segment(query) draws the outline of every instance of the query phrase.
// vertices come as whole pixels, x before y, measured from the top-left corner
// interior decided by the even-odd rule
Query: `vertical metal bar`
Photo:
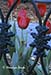
[[[36,5],[34,0],[32,0],[32,3],[35,9],[36,13],[37,16],[39,20],[39,24],[42,25],[42,22],[40,14]]]
[[[46,21],[47,21],[51,13],[51,7],[49,10],[43,23],[43,25],[46,25]]]
[[[30,75],[32,72],[38,61],[39,57],[40,56],[37,56],[34,63],[30,69],[27,75]]]
[[[1,10],[1,7],[0,9],[0,13],[2,22],[4,22],[4,18],[3,14]]]

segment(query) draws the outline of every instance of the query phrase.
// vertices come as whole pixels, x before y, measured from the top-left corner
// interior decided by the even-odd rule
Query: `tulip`
[[[24,8],[21,8],[18,13],[18,17],[21,17],[26,16],[27,12]]]
[[[14,2],[14,0],[8,0],[8,7],[11,7]]]
[[[43,17],[46,11],[46,4],[38,3],[37,7],[38,7],[40,15]]]
[[[7,4],[9,8],[11,7],[15,0],[8,0]],[[17,6],[18,5],[19,5],[21,1],[22,0],[18,0]]]
[[[49,29],[47,33],[49,33],[47,34],[51,33],[51,24],[49,20],[48,22],[47,20],[46,25]]]
[[[18,13],[18,19],[17,17],[18,25],[21,29],[26,29],[28,27],[30,20],[29,16],[28,18],[26,14],[28,13],[27,12],[25,9],[21,9]]]

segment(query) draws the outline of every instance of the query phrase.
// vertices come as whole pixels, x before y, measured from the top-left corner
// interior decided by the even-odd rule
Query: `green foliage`
[[[21,30],[21,34],[22,34],[21,39],[19,38],[19,36],[17,35],[17,32],[16,32],[16,26],[15,26],[15,22],[14,22],[14,25],[12,26],[12,31],[15,33],[15,37],[13,37],[13,39],[10,39],[14,41],[15,44],[15,47],[14,48],[11,48],[9,47],[10,48],[10,53],[12,58],[12,66],[17,67],[17,69],[13,69],[13,71],[15,75],[19,75],[20,72],[24,73],[24,75],[27,75],[27,73],[29,71],[29,69],[34,62],[34,61],[30,60],[31,54],[32,54],[32,50],[34,49],[32,47],[27,47],[27,37],[29,36],[27,34],[25,34],[27,36],[24,38],[23,34],[24,35],[24,33],[23,33],[25,31]],[[5,75],[10,75],[9,71],[7,69],[3,69],[2,67],[7,65],[5,63],[3,59],[0,61],[0,74],[3,75],[5,74]],[[33,70],[31,75],[44,75],[42,68],[40,64],[39,65],[37,64],[34,70]],[[51,61],[51,51],[49,52],[48,56],[44,58],[44,64],[48,72],[48,67]],[[24,67],[24,69],[22,69]],[[19,47],[18,47],[19,46]],[[21,68],[22,67],[22,68]],[[21,68],[21,69],[20,69]],[[36,74],[37,73],[37,74]]]
[[[7,66],[6,65],[3,58],[2,59],[0,62],[0,75],[10,75],[10,74],[8,70],[9,69],[6,69]]]

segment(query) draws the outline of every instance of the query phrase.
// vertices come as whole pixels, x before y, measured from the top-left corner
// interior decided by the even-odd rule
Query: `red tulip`
[[[15,0],[8,0],[7,4],[9,8],[11,7]],[[16,4],[20,4],[21,0],[18,0],[18,3]],[[15,5],[15,7],[16,7],[16,6]]]
[[[49,20],[48,22],[47,20],[46,25],[49,29],[47,33],[49,33],[47,34],[51,33],[51,24]]]
[[[43,17],[46,11],[46,4],[38,3],[37,7],[38,7],[40,15]]]
[[[18,19],[18,26],[22,29],[26,29],[27,28],[30,21],[30,18],[26,17],[18,17],[17,21]]]
[[[21,0],[18,0],[18,4],[17,2],[18,6],[21,2]]]
[[[21,29],[26,29],[27,28],[30,21],[30,20],[31,19],[26,16],[27,12],[25,9],[21,9],[18,13],[18,19],[17,17],[18,25]]]
[[[19,10],[18,15],[20,17],[26,16],[27,12],[27,11],[23,8]]]
[[[14,0],[8,0],[8,7],[11,7],[14,2]]]

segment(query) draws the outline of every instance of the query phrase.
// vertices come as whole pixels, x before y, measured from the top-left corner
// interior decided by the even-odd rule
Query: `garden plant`
[[[42,23],[42,18],[44,15],[46,11],[46,4],[39,3],[41,4],[37,5],[37,7],[35,2],[38,2],[38,0],[25,0],[19,1],[21,0],[16,0],[13,2],[12,0],[8,0],[8,5],[10,8],[7,14],[6,18],[4,18],[1,8],[0,11],[1,20],[0,27],[0,67],[2,67],[2,69],[0,69],[0,74],[3,75],[4,75],[5,72],[5,75],[50,75],[49,72],[48,66],[49,66],[51,59],[50,61],[51,57],[51,47],[49,44],[48,46],[48,41],[50,41],[51,39],[51,34],[50,36],[51,30],[51,24],[49,20],[48,22],[48,19],[51,13],[51,7],[49,10],[43,22]],[[24,30],[26,30],[28,27],[31,19],[27,16],[27,12],[25,8],[24,7],[20,10],[19,10],[17,19],[18,27],[20,28],[21,32],[21,38],[19,38],[20,34],[18,32],[19,36],[17,36],[15,21],[14,22],[13,26],[12,23],[10,25],[9,21],[9,17],[12,11],[12,10],[16,8],[15,6],[18,4],[20,4],[20,2],[24,3],[28,2],[32,3],[34,10],[35,8],[36,16],[37,16],[39,21],[39,25],[35,27],[37,28],[35,28],[37,31],[37,33],[33,32],[30,31],[30,36],[32,36],[33,40],[29,45],[29,47],[27,47],[27,38],[24,39],[24,35],[26,34],[23,34]],[[34,55],[36,56],[34,61],[33,59],[32,61],[31,56],[32,52],[35,47],[36,49],[33,54]],[[51,3],[51,1],[49,0],[49,2],[45,0],[42,0],[42,3],[44,1],[46,3]],[[48,55],[46,55],[46,51],[50,51],[48,53]],[[40,60],[40,64],[38,68],[38,63]],[[27,34],[26,35],[28,38]],[[39,1],[40,2],[41,2],[40,0]],[[43,7],[44,5],[44,9]],[[42,10],[42,14],[41,12]],[[11,29],[12,27],[12,31]]]

